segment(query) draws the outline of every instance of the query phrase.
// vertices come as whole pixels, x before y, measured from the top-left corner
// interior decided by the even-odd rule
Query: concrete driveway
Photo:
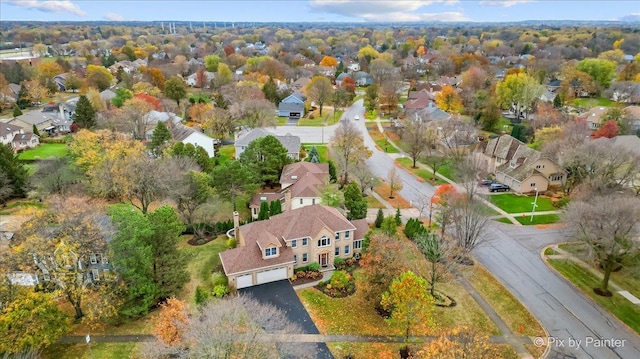
[[[268,283],[239,290],[240,294],[249,294],[262,303],[270,304],[285,312],[289,320],[299,325],[305,334],[320,334],[308,313],[300,301],[293,288],[288,280],[281,281]],[[323,359],[334,359],[325,343],[319,343],[307,345],[316,345],[317,354],[316,358]]]

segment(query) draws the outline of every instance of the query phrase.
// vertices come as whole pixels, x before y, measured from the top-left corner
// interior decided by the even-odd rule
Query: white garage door
[[[247,274],[249,275],[245,275],[237,277],[236,281],[237,285],[237,289],[239,289],[249,287],[253,285],[252,276],[251,274]]]
[[[286,267],[278,268],[257,273],[257,284],[261,284],[275,281],[287,279],[287,274]]]

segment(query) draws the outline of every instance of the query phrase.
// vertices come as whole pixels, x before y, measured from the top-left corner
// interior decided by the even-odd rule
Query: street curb
[[[575,285],[567,278],[561,273],[548,263],[547,255],[544,255],[544,250],[551,247],[551,249],[555,245],[570,243],[572,242],[562,242],[547,246],[543,248],[541,253],[541,257],[546,266],[552,270],[556,275],[566,282],[573,288],[581,294],[585,299],[589,301],[602,311],[606,313],[609,317],[620,324],[628,330],[632,334],[638,335],[638,333],[607,309],[605,308],[588,295],[585,291]],[[578,317],[576,316],[567,308],[567,309],[574,317]]]

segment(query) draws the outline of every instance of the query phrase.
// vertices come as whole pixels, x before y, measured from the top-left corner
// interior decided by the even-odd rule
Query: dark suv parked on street
[[[489,191],[492,192],[508,192],[510,189],[511,188],[507,185],[499,183],[492,183],[489,187]]]

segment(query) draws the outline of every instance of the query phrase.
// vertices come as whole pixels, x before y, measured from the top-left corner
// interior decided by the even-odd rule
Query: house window
[[[300,202],[300,204],[303,204],[303,200],[301,197]]]
[[[515,160],[511,160],[509,165],[511,169],[512,168],[515,168],[516,166],[516,162]]]
[[[318,247],[323,247],[328,246],[332,243],[330,243],[330,238],[326,236],[324,236],[319,239],[318,242]]]
[[[272,257],[277,255],[277,248],[275,247],[265,248],[265,257]]]
[[[312,199],[312,204],[315,204],[315,198]]]
[[[354,250],[359,249],[363,248],[362,247],[362,240],[357,240],[353,242],[353,248]]]
[[[308,238],[303,238],[302,240],[302,244],[303,246],[307,246],[308,244]]]
[[[348,245],[347,244],[344,248],[344,254],[346,255],[350,253],[350,246]]]
[[[291,245],[292,248],[297,248],[297,240],[292,240]]]
[[[536,187],[536,184],[535,183],[531,183],[530,186],[531,187]]]
[[[498,157],[497,156],[496,161],[497,163],[501,163],[502,161],[502,159]]]
[[[340,234],[338,231],[335,236],[335,240],[337,241],[340,240]]]
[[[538,164],[537,166],[536,164],[536,169],[539,169],[544,168],[544,165],[540,164]]]
[[[97,269],[92,269],[92,274],[94,282],[95,281],[99,281],[100,277],[99,279],[99,270]]]
[[[335,256],[339,256],[340,254],[340,247],[336,247],[334,252]]]
[[[297,255],[295,255],[293,256],[294,262],[294,264],[297,264]]]
[[[94,253],[90,255],[90,263],[92,264],[96,264],[98,263],[96,254]]]
[[[551,175],[553,176],[549,176],[549,180],[552,181],[561,181],[563,179],[563,175]]]
[[[350,237],[350,231],[346,231],[345,234],[345,239],[349,239]]]
[[[303,255],[302,259],[303,263],[307,263],[308,261],[308,257],[307,253],[303,253]]]

